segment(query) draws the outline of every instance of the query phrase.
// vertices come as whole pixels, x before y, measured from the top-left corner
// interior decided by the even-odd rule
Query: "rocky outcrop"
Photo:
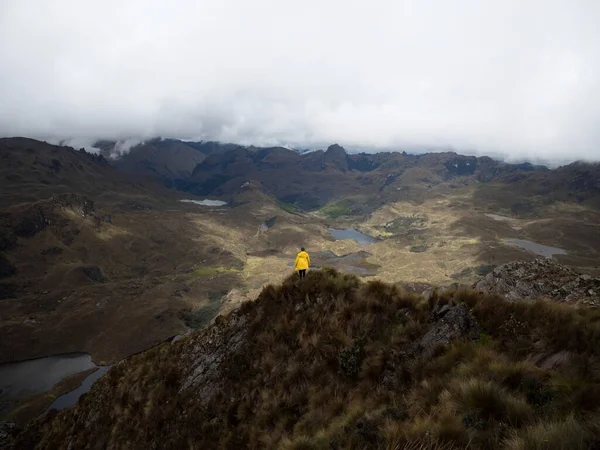
[[[104,283],[106,280],[104,274],[100,268],[96,266],[83,266],[82,270],[86,277],[92,281],[100,283]]]
[[[477,340],[479,337],[479,326],[467,307],[463,305],[446,305],[441,306],[437,305],[432,311],[430,315],[430,320],[433,321],[433,325],[415,345],[414,351],[422,357],[429,357],[439,347],[448,344],[451,340],[460,338],[472,340]]]
[[[533,261],[521,261],[508,263],[496,268],[489,274],[473,285],[473,289],[480,292],[499,295],[511,301],[530,300],[545,298],[563,302],[575,302],[589,305],[600,306],[600,278],[595,278],[588,275],[581,275],[552,259],[537,259]]]
[[[82,217],[93,215],[94,211],[94,203],[85,196],[70,193],[68,194],[54,195],[51,200],[53,206],[60,208],[67,208],[72,210]]]
[[[323,164],[326,166],[331,166],[345,173],[348,169],[348,162],[346,153],[343,147],[342,147],[337,144],[329,146],[323,157]]]
[[[12,449],[14,445],[16,436],[17,436],[20,430],[15,424],[7,422],[0,422],[0,449],[6,449],[4,450]]]
[[[234,312],[226,321],[208,329],[202,339],[195,339],[192,345],[187,346],[183,356],[185,366],[189,368],[188,372],[183,381],[180,393],[189,388],[193,388],[195,394],[201,403],[207,404],[221,388],[223,384],[221,368],[224,362],[231,354],[237,352],[245,342],[247,328],[246,324],[247,318]]]

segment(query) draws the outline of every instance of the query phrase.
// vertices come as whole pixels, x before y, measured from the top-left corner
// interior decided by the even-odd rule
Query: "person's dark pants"
[[[300,278],[305,278],[306,276],[307,269],[303,269],[298,271]]]

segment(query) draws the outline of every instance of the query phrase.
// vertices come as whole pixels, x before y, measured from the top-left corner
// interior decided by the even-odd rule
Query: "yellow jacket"
[[[308,253],[304,251],[302,251],[298,253],[298,254],[295,261],[295,269],[296,271],[308,269],[310,265],[310,257]]]

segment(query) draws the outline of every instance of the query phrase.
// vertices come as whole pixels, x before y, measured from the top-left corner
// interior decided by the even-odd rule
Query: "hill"
[[[179,140],[155,138],[136,145],[121,154],[118,150],[118,142],[112,141],[99,141],[93,146],[101,149],[101,154],[109,160],[111,164],[120,170],[127,173],[151,176],[168,185],[172,185],[189,177],[196,165],[202,162],[206,156],[201,150]]]
[[[0,140],[0,286],[0,363],[62,353],[86,351],[94,355],[96,362],[110,362],[144,349],[186,329],[182,314],[202,306],[215,293],[226,292],[238,282],[235,272],[222,273],[209,280],[193,275],[196,266],[203,261],[218,266],[241,268],[241,262],[215,240],[217,235],[198,225],[198,218],[203,212],[179,202],[182,196],[152,179],[122,173],[113,167],[101,156],[31,140],[18,138]]]
[[[211,155],[195,168],[189,180],[181,188],[197,194],[227,195],[232,188],[249,180],[259,181],[280,200],[306,210],[318,209],[331,202],[345,199],[365,211],[389,202],[405,199],[418,201],[431,196],[430,191],[435,187],[442,189],[491,181],[511,173],[525,173],[548,170],[546,168],[527,164],[513,165],[496,161],[486,157],[481,158],[464,156],[453,153],[432,153],[421,155],[409,155],[404,153],[348,154],[340,145],[332,145],[325,151],[316,151],[304,154],[282,148],[266,148],[260,149],[240,147]]]
[[[329,269],[311,273],[305,281],[290,276],[282,285],[266,287],[255,302],[248,302],[230,315],[218,318],[211,327],[172,344],[164,344],[115,365],[75,407],[36,421],[16,437],[14,448],[209,448],[354,449],[377,448],[400,449],[592,449],[600,445],[600,377],[595,367],[600,347],[599,312],[546,301],[514,302],[463,288],[432,294],[428,299],[409,294],[397,286],[374,281],[365,283]]]

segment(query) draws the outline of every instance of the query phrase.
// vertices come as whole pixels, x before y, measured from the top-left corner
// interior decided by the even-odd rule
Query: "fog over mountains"
[[[600,100],[599,3],[591,1],[555,1],[434,2],[376,0],[367,7],[359,2],[318,2],[311,0],[292,7],[270,0],[249,3],[238,0],[196,2],[183,0],[175,7],[156,1],[106,1],[94,5],[63,0],[26,2],[5,0],[0,9],[0,135],[60,140],[71,137],[73,146],[88,146],[97,139],[145,139],[158,136],[270,146],[315,147],[337,142],[347,148],[394,149],[410,147],[453,148],[462,153],[549,162],[598,159]]]

